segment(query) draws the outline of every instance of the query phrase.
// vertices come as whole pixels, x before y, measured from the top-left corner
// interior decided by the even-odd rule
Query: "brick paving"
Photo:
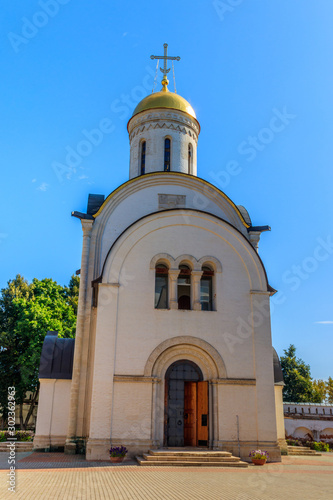
[[[283,463],[269,463],[262,467],[250,466],[246,469],[231,469],[198,467],[198,468],[155,467],[143,468],[130,461],[120,464],[112,465],[108,462],[87,462],[81,456],[69,456],[59,453],[17,453],[16,493],[8,492],[6,483],[8,470],[6,453],[0,453],[0,465],[3,469],[0,473],[0,500],[12,498],[31,500],[47,499],[56,500],[222,500],[312,500],[333,498],[333,453],[323,454],[322,457],[292,456],[283,457]]]

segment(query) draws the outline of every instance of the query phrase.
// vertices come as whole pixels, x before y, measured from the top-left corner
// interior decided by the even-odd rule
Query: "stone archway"
[[[145,366],[144,375],[148,377],[153,377],[158,383],[153,384],[152,427],[151,433],[153,443],[157,446],[162,446],[164,442],[165,428],[165,378],[167,371],[171,365],[182,360],[196,365],[202,373],[202,379],[208,383],[209,396],[208,425],[209,430],[208,445],[210,447],[214,445],[218,439],[218,409],[218,396],[216,383],[213,382],[217,379],[227,378],[227,374],[224,362],[217,350],[207,342],[195,337],[187,336],[179,336],[165,341],[155,348],[149,357]]]
[[[172,362],[172,358],[182,359],[186,358],[195,362],[198,358],[198,364],[203,371],[204,379],[227,378],[226,368],[223,360],[218,351],[209,343],[199,338],[190,336],[178,336],[167,340],[158,345],[151,353],[146,363],[144,371],[144,376],[151,377],[156,377],[163,378],[167,369]]]
[[[199,414],[201,407],[197,400],[200,394],[200,404],[205,390],[205,401],[207,408],[205,412],[201,411],[203,413],[208,414],[208,382],[203,382],[203,376],[199,367],[194,363],[185,359],[174,362],[170,365],[165,376],[165,410],[164,433],[164,445],[170,447],[197,446],[203,431],[208,431],[208,421],[205,422],[205,428],[198,428],[198,420],[202,419]],[[207,446],[208,434],[207,432],[206,442],[200,444]]]

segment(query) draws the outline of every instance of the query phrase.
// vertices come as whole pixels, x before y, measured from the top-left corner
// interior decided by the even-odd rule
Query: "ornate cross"
[[[162,72],[164,76],[164,78],[167,78],[167,73],[171,70],[169,69],[171,68],[167,69],[167,60],[175,60],[179,61],[180,59],[180,57],[179,56],[175,57],[168,56],[167,53],[168,45],[166,42],[164,45],[164,56],[157,56],[151,55],[151,59],[163,59],[164,61],[164,65],[163,70],[161,67],[160,69]]]

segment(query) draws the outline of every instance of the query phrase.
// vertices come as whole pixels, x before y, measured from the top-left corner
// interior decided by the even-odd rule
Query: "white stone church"
[[[253,448],[265,449],[273,460],[280,460],[280,446],[285,443],[282,400],[283,380],[278,358],[272,347],[269,302],[275,291],[268,283],[267,274],[258,253],[259,236],[269,226],[254,226],[245,208],[234,204],[227,196],[213,185],[197,176],[197,148],[200,126],[192,106],[181,96],[168,90],[168,81],[165,71],[161,91],[150,94],[137,105],[128,124],[130,147],[129,180],[107,196],[89,195],[87,213],[72,213],[81,220],[83,235],[80,290],[75,347],[73,339],[58,339],[54,331],[45,337],[40,370],[40,395],[34,448],[65,447],[66,452],[75,453],[79,442],[85,446],[87,459],[107,459],[110,445],[126,445],[131,456],[156,448],[197,448],[228,451],[245,459]]]

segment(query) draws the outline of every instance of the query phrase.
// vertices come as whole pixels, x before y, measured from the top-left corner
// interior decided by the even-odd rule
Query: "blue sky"
[[[156,62],[150,61],[150,55],[162,53],[164,41],[169,44],[169,54],[182,56],[175,64],[177,91],[193,105],[201,126],[198,153],[198,175],[218,186],[237,204],[242,204],[248,209],[254,225],[271,225],[272,231],[261,236],[260,251],[271,285],[280,292],[274,298],[272,317],[273,343],[280,355],[293,342],[299,356],[309,363],[315,379],[332,377],[333,327],[332,294],[333,232],[332,226],[333,48],[333,3],[329,0],[315,2],[308,0],[238,0],[153,3],[145,1],[28,0],[24,2],[13,0],[2,5],[0,102],[1,106],[1,208],[3,215],[0,225],[0,288],[19,273],[28,279],[50,277],[66,285],[72,274],[80,268],[81,230],[79,221],[69,216],[72,210],[85,211],[88,193],[107,194],[128,179],[129,151],[126,124],[137,102],[151,91]],[[89,137],[91,147],[84,149],[81,142]],[[102,128],[105,132],[92,136],[90,131]]]

